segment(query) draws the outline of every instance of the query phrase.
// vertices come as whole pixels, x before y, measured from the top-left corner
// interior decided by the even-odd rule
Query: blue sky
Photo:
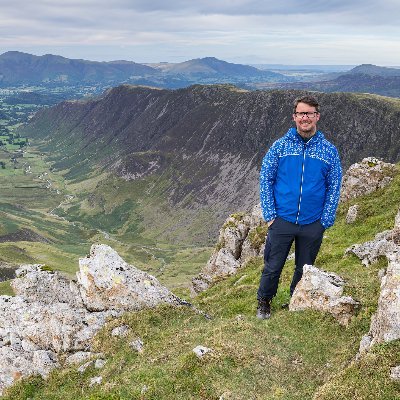
[[[317,64],[351,64],[372,63],[377,65],[400,66],[400,2],[393,0],[334,0],[330,1],[282,0],[278,1],[258,0],[199,0],[195,1],[177,0],[64,0],[8,1],[0,0],[1,9],[0,22],[0,53],[10,50],[17,50],[39,55],[51,53],[71,58],[80,58],[102,61],[118,60],[122,59],[139,62],[181,62],[189,59],[212,56],[232,62],[243,63]]]

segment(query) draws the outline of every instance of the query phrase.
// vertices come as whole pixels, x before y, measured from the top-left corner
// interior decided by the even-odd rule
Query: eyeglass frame
[[[313,112],[294,112],[295,117],[301,119],[305,116],[307,116],[309,118],[315,118],[317,114],[319,114],[318,110]],[[313,114],[314,115],[309,115],[309,114]],[[299,115],[300,114],[302,115]]]

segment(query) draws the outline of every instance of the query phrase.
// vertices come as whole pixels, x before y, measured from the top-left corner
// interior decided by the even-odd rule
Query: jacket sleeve
[[[270,221],[276,218],[276,211],[274,193],[273,187],[275,182],[278,168],[279,160],[276,143],[274,144],[267,153],[264,158],[262,164],[260,174],[260,195],[261,205],[263,216],[266,221]]]
[[[321,219],[321,223],[325,228],[329,228],[334,224],[336,213],[340,197],[340,193],[342,178],[342,172],[340,160],[337,150],[335,148],[333,161],[329,172],[327,176],[327,189],[326,193],[325,202]]]

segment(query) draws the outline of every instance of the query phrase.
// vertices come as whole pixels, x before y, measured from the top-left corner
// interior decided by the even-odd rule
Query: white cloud
[[[237,59],[269,63],[350,63],[370,62],[382,65],[398,65],[400,30],[397,21],[400,9],[400,3],[393,0],[374,1],[370,0],[334,0],[329,2],[320,0],[284,0],[277,2],[263,0],[208,0],[198,1],[176,0],[117,0],[110,2],[106,0],[58,1],[40,0],[29,2],[22,0],[7,1],[0,0],[1,13],[0,20],[0,52],[14,49],[39,54],[49,53],[58,54],[73,58],[83,58],[103,60],[120,59],[129,59],[140,62],[165,60],[178,61],[210,55],[233,61]]]

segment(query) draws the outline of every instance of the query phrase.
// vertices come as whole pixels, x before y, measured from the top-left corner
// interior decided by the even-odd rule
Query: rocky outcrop
[[[393,253],[398,253],[400,249],[400,208],[395,218],[395,224],[393,229],[378,233],[372,241],[369,241],[362,244],[355,244],[346,249],[345,254],[353,254],[357,256],[366,267],[377,261],[380,256],[387,256]]]
[[[105,245],[92,245],[89,257],[79,260],[78,282],[69,281],[58,272],[54,272],[40,265],[25,265],[17,270],[17,277],[11,284],[17,296],[0,296],[0,396],[4,389],[19,378],[33,374],[39,374],[46,377],[51,370],[60,364],[60,355],[67,354],[68,363],[86,359],[91,355],[91,339],[104,325],[109,317],[117,316],[126,311],[154,307],[161,303],[178,304],[183,303],[152,276],[129,265],[110,247]]]
[[[191,294],[194,296],[210,287],[216,281],[236,273],[238,269],[248,261],[252,257],[262,255],[267,227],[263,219],[261,211],[261,206],[257,205],[253,209],[250,215],[242,213],[231,215],[226,221],[220,231],[217,245],[211,257],[201,273],[192,279],[191,290]]]
[[[345,251],[353,253],[360,258],[363,264],[367,266],[377,260],[379,256],[385,256],[388,260],[388,266],[386,272],[381,279],[381,289],[376,313],[372,316],[371,320],[370,331],[361,339],[358,357],[367,351],[371,346],[377,343],[395,340],[400,338],[400,208],[395,219],[395,225],[393,230],[383,232],[376,235],[375,240],[358,245],[355,245]]]
[[[374,192],[375,191],[388,185],[393,180],[392,176],[396,167],[394,164],[386,163],[374,157],[368,157],[363,159],[360,163],[356,163],[351,165],[345,174],[343,178],[340,200],[343,202],[356,197]]]
[[[289,305],[289,311],[297,311],[309,309],[330,313],[341,325],[347,326],[360,304],[348,296],[343,296],[343,292],[345,283],[341,277],[334,273],[322,271],[315,267],[310,265],[304,265],[303,270],[303,275],[301,281],[297,284]]]
[[[161,303],[175,303],[177,298],[166,288],[160,284],[156,278],[128,264],[114,251],[110,247],[102,245],[92,246],[90,255],[86,258],[78,260],[80,269],[77,274],[79,291],[85,308],[91,311],[103,311],[107,310],[128,311],[134,311],[149,307],[154,307]]]

